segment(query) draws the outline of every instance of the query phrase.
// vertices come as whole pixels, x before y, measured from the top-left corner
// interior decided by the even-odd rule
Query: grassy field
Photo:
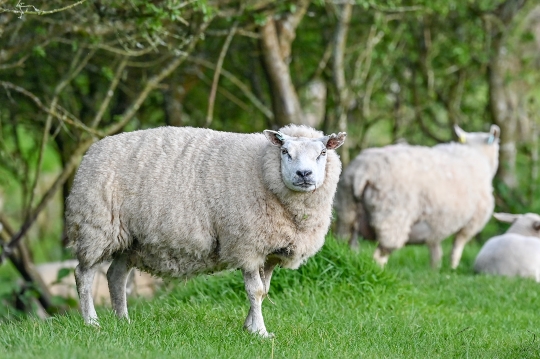
[[[449,270],[447,260],[440,271],[429,270],[427,247],[408,247],[394,254],[385,270],[380,270],[370,261],[373,245],[364,243],[360,254],[351,253],[347,247],[330,238],[322,251],[298,271],[278,270],[273,278],[270,296],[274,304],[266,300],[263,309],[267,328],[276,334],[275,339],[260,339],[241,330],[248,306],[239,270],[211,276],[204,276],[185,282],[173,283],[153,300],[135,300],[130,303],[131,323],[119,321],[106,309],[100,309],[101,329],[85,326],[77,313],[59,316],[43,321],[32,319],[0,322],[0,358],[305,358],[540,358],[540,343],[539,286],[531,280],[498,278],[473,275],[471,267],[479,246],[471,245],[466,248],[460,269],[454,272]]]

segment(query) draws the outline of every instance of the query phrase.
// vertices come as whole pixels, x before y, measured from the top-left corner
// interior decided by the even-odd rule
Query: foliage
[[[229,0],[89,1],[41,16],[34,10],[51,11],[67,6],[63,1],[37,1],[23,8],[20,2],[10,1],[0,4],[0,78],[2,105],[0,109],[0,220],[13,227],[13,233],[2,232],[2,240],[10,240],[27,224],[34,224],[24,238],[35,261],[57,260],[68,255],[62,248],[63,231],[62,212],[76,165],[87,146],[105,135],[159,126],[207,126],[221,131],[256,132],[280,125],[275,110],[275,87],[263,62],[261,28],[273,20],[282,45],[291,40],[291,54],[282,59],[295,94],[307,88],[313,80],[323,80],[327,94],[324,100],[322,130],[330,133],[340,130],[340,113],[344,113],[348,136],[346,153],[352,158],[365,147],[385,145],[402,139],[412,144],[430,145],[452,139],[452,125],[458,123],[470,131],[487,129],[495,116],[489,105],[494,93],[489,77],[497,54],[492,45],[501,34],[505,65],[503,75],[506,93],[518,99],[513,105],[520,116],[512,119],[517,135],[505,141],[517,143],[516,168],[517,186],[511,187],[500,178],[495,181],[498,211],[540,212],[538,142],[539,121],[538,40],[540,35],[534,26],[539,11],[536,3],[528,2],[508,24],[496,19],[502,6],[521,2],[510,0],[427,1],[423,0],[354,1],[343,56],[343,71],[347,88],[343,94],[337,83],[335,38],[345,3],[328,0],[249,1]],[[340,282],[351,274],[342,268],[353,268],[357,272],[370,271],[358,264],[342,263],[345,254],[334,248],[342,257],[328,257],[328,263],[310,264],[277,285],[276,292],[283,293],[297,285],[323,287],[326,282],[310,282],[301,274],[310,270],[326,274],[346,271],[332,279],[345,289],[350,284]],[[308,6],[288,39],[286,19],[300,12]],[[362,278],[356,289],[368,292],[373,278]],[[211,90],[216,89],[215,100],[211,100]]]

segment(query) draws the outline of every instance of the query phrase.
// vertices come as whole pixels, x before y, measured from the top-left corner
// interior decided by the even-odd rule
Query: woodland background
[[[413,144],[431,145],[452,140],[454,123],[469,131],[485,131],[494,122],[502,128],[500,168],[495,181],[498,211],[540,213],[539,147],[540,125],[540,3],[530,0],[356,0],[272,1],[268,0],[118,1],[32,1],[28,3],[0,0],[0,205],[1,241],[0,294],[5,302],[24,309],[24,296],[36,297],[49,314],[63,309],[66,303],[57,303],[51,298],[31,263],[69,258],[70,254],[63,246],[63,204],[81,156],[95,140],[117,133],[165,125],[206,127],[233,132],[256,132],[290,123],[304,123],[328,132],[347,131],[348,139],[340,154],[345,166],[361,149],[403,141]]]

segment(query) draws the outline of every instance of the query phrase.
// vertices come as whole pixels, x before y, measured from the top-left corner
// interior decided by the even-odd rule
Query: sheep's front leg
[[[107,272],[107,277],[112,307],[116,314],[120,318],[125,318],[129,321],[127,306],[126,289],[127,279],[131,269],[128,265],[127,261],[127,257],[124,253],[116,257],[115,257]]]
[[[251,271],[247,271],[243,270],[243,275],[245,284],[245,288],[250,302],[250,309],[247,317],[244,326],[249,332],[258,334],[264,337],[273,337],[273,334],[267,332],[262,315],[262,302],[266,293],[265,284],[261,278],[260,272],[259,270]],[[271,273],[269,273],[269,277],[271,277]]]

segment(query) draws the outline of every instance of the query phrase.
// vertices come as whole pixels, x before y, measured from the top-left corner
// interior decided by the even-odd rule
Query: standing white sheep
[[[494,206],[492,179],[498,167],[499,127],[493,124],[489,133],[466,133],[456,125],[455,130],[461,143],[440,144],[433,147],[398,145],[367,149],[361,152],[344,171],[338,186],[335,207],[337,215],[337,235],[348,239],[352,248],[358,246],[357,237],[360,233],[365,239],[377,239],[379,244],[373,256],[381,266],[385,265],[391,252],[409,243],[425,243],[429,246],[432,267],[439,267],[442,255],[441,241],[456,232],[451,258],[452,269],[458,266],[465,244],[484,227],[492,213]]]
[[[289,125],[278,132],[267,130],[262,134],[242,134],[219,132],[206,129],[165,127],[122,134],[105,138],[92,146],[85,156],[76,175],[66,208],[66,221],[69,240],[80,263],[75,272],[82,314],[87,323],[98,323],[90,292],[94,273],[100,262],[113,259],[107,274],[113,309],[118,316],[128,318],[125,290],[126,277],[133,266],[159,276],[185,277],[232,268],[241,268],[251,306],[244,326],[250,332],[268,336],[261,310],[262,301],[268,292],[273,269],[278,265],[287,268],[297,268],[321,248],[330,223],[332,202],[341,170],[341,162],[334,150],[342,144],[347,134],[342,133],[326,136],[310,127]]]
[[[494,217],[500,221],[505,222],[512,223],[511,227],[504,234],[493,237],[484,244],[475,261],[474,268],[475,272],[495,275],[528,277],[533,278],[540,283],[540,216],[533,213],[529,213],[521,215],[515,215],[504,213],[495,213]]]

